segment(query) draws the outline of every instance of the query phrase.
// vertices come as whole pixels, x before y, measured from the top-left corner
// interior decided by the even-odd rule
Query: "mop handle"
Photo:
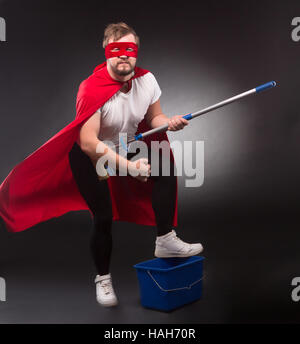
[[[270,88],[272,88],[276,86],[276,81],[272,81],[267,83],[240,94],[233,97],[220,102],[208,107],[196,112],[184,115],[183,117],[187,120],[189,120],[204,114],[212,111],[219,108],[236,101],[240,99],[255,93],[259,93]],[[139,140],[153,134],[158,132],[167,131],[168,126],[168,122],[167,124],[161,126],[139,134],[135,135],[134,139],[128,140],[128,143]]]

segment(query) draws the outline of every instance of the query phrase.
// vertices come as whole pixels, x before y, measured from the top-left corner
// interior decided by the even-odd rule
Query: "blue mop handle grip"
[[[183,118],[187,120],[193,119],[192,118],[192,113],[188,114],[187,114],[182,117]]]
[[[276,86],[276,82],[274,81],[270,81],[272,82],[269,82],[265,84],[259,86],[255,88],[257,93],[258,93],[265,90]]]

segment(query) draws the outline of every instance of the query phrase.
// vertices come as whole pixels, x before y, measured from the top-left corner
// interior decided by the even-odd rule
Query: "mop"
[[[251,95],[262,92],[263,91],[272,88],[276,86],[276,81],[271,81],[242,93],[222,101],[210,106],[198,111],[184,115],[183,118],[187,120],[190,120],[210,112],[234,102]],[[155,133],[167,131],[168,127],[168,122],[166,124],[139,134],[134,136],[134,138],[127,141],[127,147],[131,143],[142,139]],[[107,172],[107,176],[101,176],[100,179],[105,179],[109,178],[111,172],[113,175],[113,173],[109,166],[105,166]],[[122,145],[126,151],[128,150],[125,144],[121,139],[119,144],[115,146],[118,148]]]

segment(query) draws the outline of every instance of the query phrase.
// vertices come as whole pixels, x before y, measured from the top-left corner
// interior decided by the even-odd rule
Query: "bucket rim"
[[[152,271],[156,271],[165,272],[170,271],[186,266],[194,263],[197,261],[202,261],[206,258],[203,256],[194,256],[192,257],[197,257],[198,259],[191,261],[186,262],[182,264],[173,267],[165,268],[167,269],[155,267],[149,267],[141,266],[144,264],[148,262],[153,261],[159,259],[169,259],[167,258],[157,258],[153,259],[138,263],[133,266],[134,268],[147,271],[148,270]]]

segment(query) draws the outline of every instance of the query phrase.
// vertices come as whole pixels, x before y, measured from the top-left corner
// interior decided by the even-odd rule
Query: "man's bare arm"
[[[159,98],[156,102],[149,106],[149,107],[145,116],[146,120],[148,124],[151,128],[155,128],[159,127],[168,123],[168,130],[174,131],[182,129],[184,126],[188,124],[188,121],[185,119],[181,117],[185,115],[176,115],[171,118],[168,118],[162,111],[160,103],[160,102]]]
[[[154,104],[150,105],[147,112],[145,117],[148,124],[151,128],[155,128],[165,124],[169,121],[169,118],[164,114],[163,114],[160,103],[160,100],[157,100]]]
[[[116,152],[98,138],[99,133],[100,129],[100,124],[101,118],[99,112],[95,112],[84,124],[80,129],[79,138],[79,143],[81,148],[90,158],[95,166],[99,158],[107,153],[108,162],[109,160],[117,169],[121,168],[127,170],[129,161],[125,158],[116,153]],[[96,149],[99,144],[102,153],[97,153]]]
[[[101,156],[107,154],[107,159],[112,166],[116,166],[117,170],[129,171],[130,172],[137,170],[139,174],[133,176],[142,182],[146,182],[150,171],[150,166],[147,159],[143,158],[136,161],[130,161],[118,154],[112,149],[102,141],[98,139],[99,131],[100,133],[101,120],[100,113],[96,112],[84,123],[80,130],[79,135],[79,144],[83,152],[89,156],[95,167],[98,160]],[[97,153],[96,150],[97,146],[101,149],[101,153]]]

